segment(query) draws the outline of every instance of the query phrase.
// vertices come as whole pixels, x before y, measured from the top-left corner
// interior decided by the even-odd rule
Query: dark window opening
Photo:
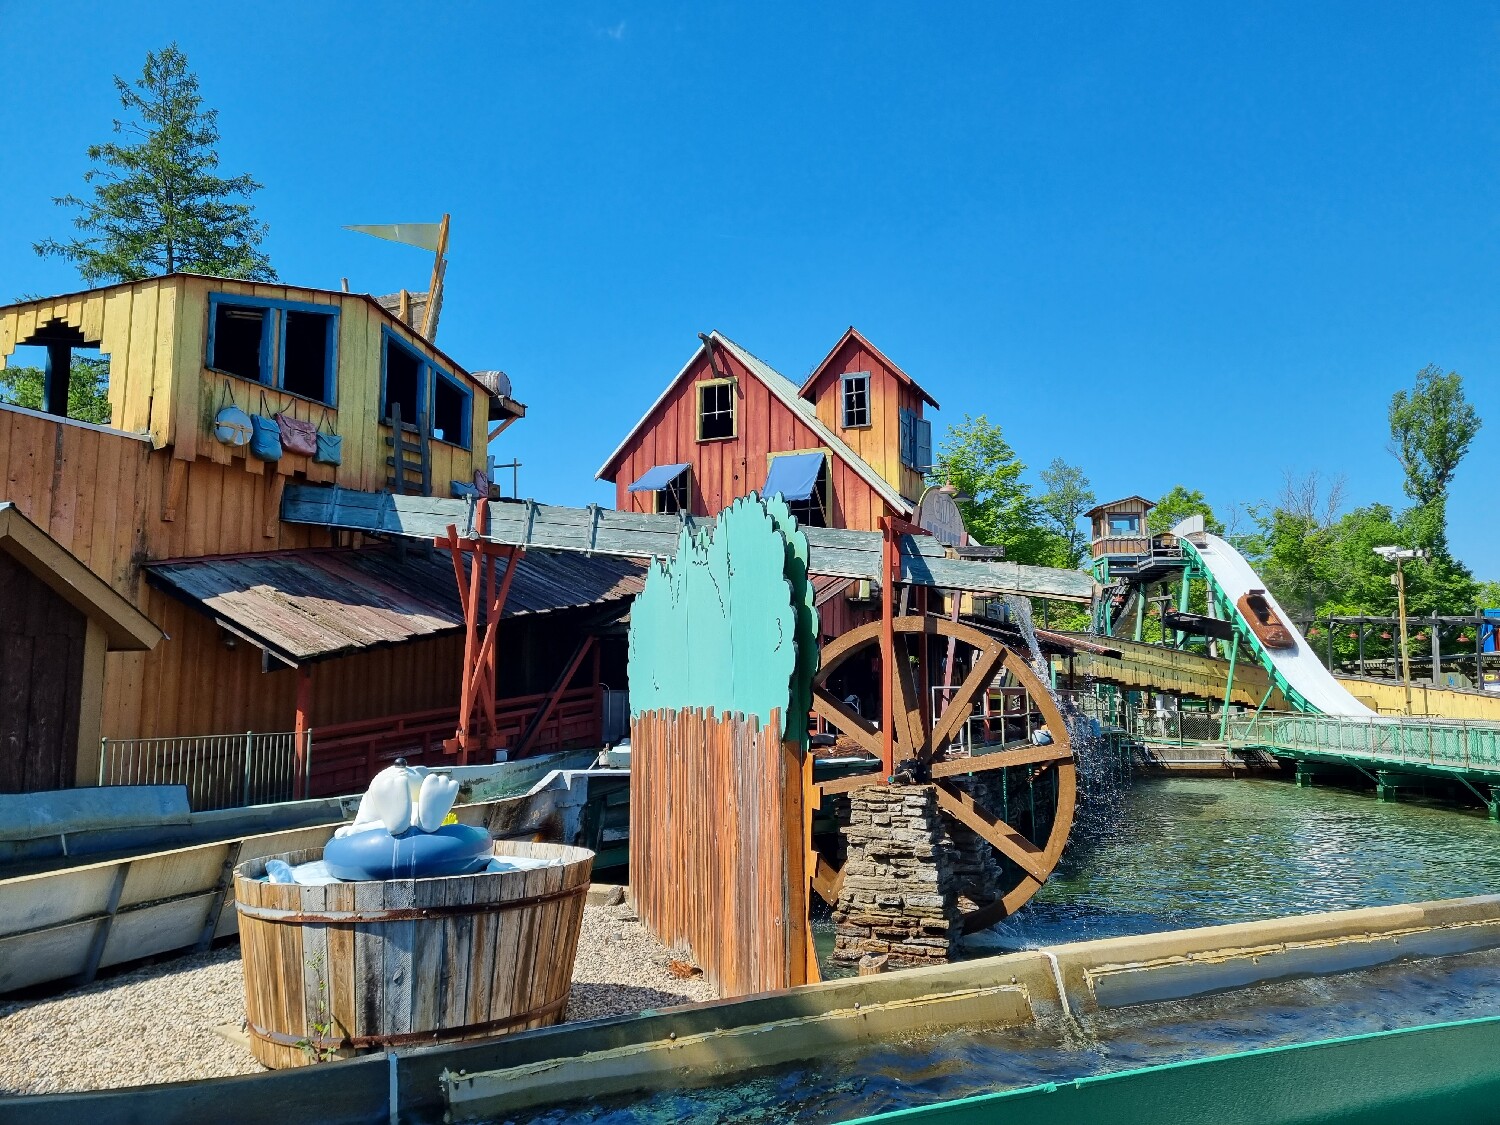
[[[331,315],[287,310],[285,314],[284,354],[282,363],[283,389],[291,393],[328,403],[332,397],[329,382],[330,337],[333,320]]]
[[[852,374],[843,377],[842,424],[844,428],[858,428],[870,426],[869,374]]]
[[[393,407],[399,406],[403,426],[416,426],[418,422],[423,363],[417,355],[403,347],[393,337],[387,337],[385,343],[385,390],[383,408],[384,421],[393,421]]]
[[[734,386],[729,382],[701,383],[698,388],[699,424],[699,440],[713,440],[735,437]]]
[[[213,341],[208,365],[212,368],[255,381],[262,381],[263,342],[270,310],[263,308],[228,304],[220,302],[214,305]]]
[[[432,437],[467,448],[470,444],[469,429],[469,409],[471,397],[467,391],[446,377],[439,376],[435,379],[433,395]]]
[[[1136,515],[1110,515],[1109,520],[1109,530],[1112,535],[1138,533],[1140,529],[1140,517]]]
[[[663,488],[656,492],[656,512],[666,514],[672,514],[690,510],[688,483],[689,470],[685,470]]]
[[[53,339],[42,343],[18,345],[0,368],[0,402],[97,425],[109,425],[112,419],[108,393],[110,357],[101,353],[95,343],[83,341],[80,333],[77,342]],[[29,339],[46,339],[38,335]]]
[[[818,476],[817,483],[807,498],[802,500],[787,500],[788,508],[799,523],[809,526],[820,527],[828,526],[825,501],[828,491],[828,464],[825,456]]]

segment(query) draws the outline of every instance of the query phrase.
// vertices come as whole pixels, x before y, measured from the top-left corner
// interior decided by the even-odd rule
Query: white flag
[[[419,247],[437,253],[441,223],[397,223],[393,224],[361,225],[347,225],[344,229],[368,234],[380,238],[395,242]]]

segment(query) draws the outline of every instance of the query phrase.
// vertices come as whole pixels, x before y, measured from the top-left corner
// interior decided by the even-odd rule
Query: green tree
[[[132,84],[117,75],[113,80],[130,121],[114,121],[114,132],[125,141],[93,145],[86,151],[94,165],[83,177],[93,190],[89,200],[70,195],[53,199],[58,205],[78,210],[72,224],[84,235],[65,242],[47,238],[33,246],[38,254],[69,259],[87,283],[130,280],[179,271],[255,280],[276,280],[267,255],[258,248],[268,228],[256,219],[248,197],[262,186],[247,174],[226,178],[219,175],[217,110],[203,109],[196,76],[188,68],[187,58],[174,43],[160,51],[148,53],[141,77]]]
[[[1166,533],[1181,520],[1192,515],[1203,515],[1207,532],[1220,535],[1224,530],[1224,525],[1217,517],[1201,491],[1188,489],[1179,483],[1160,498],[1148,516],[1148,528],[1154,534]]]
[[[1405,492],[1415,501],[1421,513],[1413,516],[1413,530],[1422,535],[1416,545],[1433,549],[1437,554],[1447,557],[1446,516],[1447,491],[1459,465],[1482,424],[1475,409],[1465,396],[1462,377],[1456,372],[1443,373],[1437,365],[1428,365],[1418,373],[1413,391],[1396,391],[1391,400],[1389,411],[1391,450],[1403,467]]]
[[[71,361],[68,401],[68,417],[82,421],[103,425],[110,424],[111,410],[107,392],[109,367],[107,360],[75,356]],[[30,366],[0,368],[0,399],[17,406],[37,410],[44,410],[44,392],[45,374],[42,368]]]
[[[1040,523],[1036,503],[1022,477],[1025,467],[1004,438],[1001,428],[982,414],[976,418],[965,414],[963,421],[950,427],[928,480],[935,484],[951,483],[966,498],[958,502],[970,536],[978,543],[1005,548],[1007,559],[1027,563],[1046,563],[1057,548],[1054,539]]]
[[[1057,457],[1038,475],[1045,490],[1037,498],[1037,509],[1045,527],[1058,537],[1060,549],[1057,565],[1075,569],[1082,565],[1087,554],[1088,536],[1078,525],[1082,515],[1096,504],[1096,497],[1083,470]]]

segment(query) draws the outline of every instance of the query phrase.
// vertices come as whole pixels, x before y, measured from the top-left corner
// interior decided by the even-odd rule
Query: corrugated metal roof
[[[429,558],[414,550],[403,563],[390,548],[355,550],[318,549],[150,563],[144,567],[153,583],[211,616],[235,633],[290,663],[309,662],[456,631],[463,622],[451,556],[437,551]],[[644,585],[645,566],[630,559],[531,549],[524,556],[508,593],[505,618],[602,604],[634,597]]]

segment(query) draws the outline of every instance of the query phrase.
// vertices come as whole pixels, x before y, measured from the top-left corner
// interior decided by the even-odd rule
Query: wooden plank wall
[[[8,555],[0,552],[0,675],[0,792],[20,792],[64,788],[74,785],[77,758],[87,618]]]
[[[689,462],[692,466],[692,512],[701,515],[715,515],[734,500],[764,486],[772,452],[821,449],[821,442],[813,430],[724,349],[715,349],[720,369],[738,377],[737,438],[703,443],[697,440],[697,383],[714,377],[706,356],[701,358],[682,376],[622,454],[616,470],[617,508],[624,511],[652,512],[653,494],[627,492],[628,486],[654,465]],[[880,496],[841,459],[831,457],[832,509],[829,526],[877,531],[879,517],[889,511]]]
[[[924,402],[907,384],[899,379],[878,355],[866,349],[859,340],[852,337],[845,340],[823,369],[809,391],[819,419],[846,443],[884,479],[909,500],[919,500],[924,484],[922,475],[901,464],[899,411],[904,408],[922,417]],[[842,425],[842,374],[855,372],[870,372],[871,425],[865,428],[845,429]]]
[[[780,742],[780,712],[773,712],[765,729],[754,718],[714,716],[704,710],[644,712],[632,720],[630,886],[641,920],[666,944],[689,955],[726,998],[807,983],[811,944],[807,923],[803,781],[803,756],[795,745]]]

